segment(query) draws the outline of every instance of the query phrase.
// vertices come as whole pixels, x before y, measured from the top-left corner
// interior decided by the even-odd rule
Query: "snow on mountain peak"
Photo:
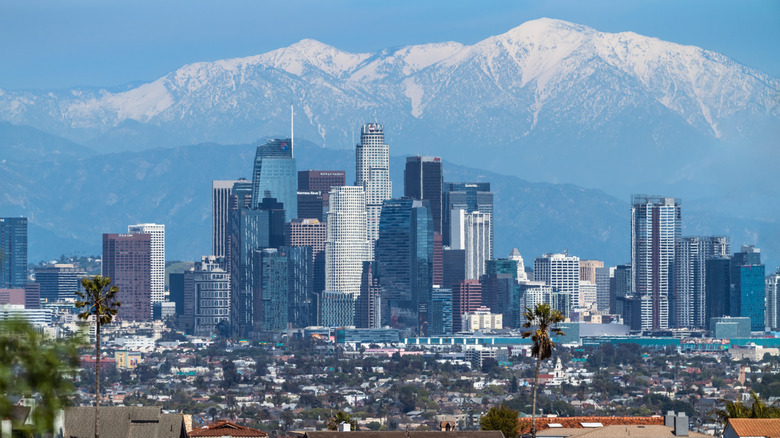
[[[306,68],[311,66],[334,77],[340,77],[353,71],[359,64],[370,56],[369,54],[356,54],[340,50],[334,47],[312,39],[304,39],[287,47],[269,52],[259,56],[260,62],[273,67],[281,69],[297,76],[302,76],[305,72]]]

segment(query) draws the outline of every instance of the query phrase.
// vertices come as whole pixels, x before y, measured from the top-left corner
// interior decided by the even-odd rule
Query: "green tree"
[[[99,438],[99,424],[98,409],[100,401],[100,362],[101,358],[100,347],[100,330],[102,325],[110,323],[121,305],[116,296],[120,289],[116,285],[110,286],[112,281],[110,277],[97,275],[91,278],[87,277],[81,279],[84,292],[78,290],[74,293],[80,298],[76,302],[76,307],[85,310],[77,316],[85,320],[94,315],[96,326],[96,365],[95,432],[95,438]]]
[[[358,425],[357,421],[352,419],[350,415],[342,411],[337,411],[333,416],[328,419],[327,426],[327,430],[338,430],[338,425],[342,423],[349,423],[352,431],[358,431]]]
[[[565,334],[555,326],[555,325],[565,320],[564,316],[557,310],[551,309],[550,305],[546,303],[541,303],[536,305],[533,310],[527,307],[523,315],[527,321],[522,326],[530,330],[523,332],[522,338],[532,338],[532,356],[537,358],[534,376],[534,383],[532,409],[532,422],[531,431],[532,437],[536,438],[536,429],[535,424],[538,382],[538,378],[541,362],[551,357],[554,344],[551,333],[561,337]]]
[[[79,366],[78,348],[81,340],[77,338],[67,341],[50,341],[45,339],[26,321],[13,319],[0,322],[0,395],[0,418],[13,418],[12,411],[16,408],[8,396],[36,397],[36,407],[32,414],[32,425],[13,424],[13,426],[29,433],[41,433],[52,430],[55,417],[59,411],[67,405],[69,396],[74,393],[70,374]]]
[[[502,403],[498,406],[492,407],[487,414],[483,415],[480,420],[480,425],[482,430],[499,430],[503,433],[505,438],[515,438],[519,435],[520,427],[520,423],[518,419],[519,412],[508,407]]]
[[[733,401],[720,400],[725,403],[723,409],[717,410],[712,412],[713,416],[725,426],[729,418],[780,418],[780,408],[773,406],[768,406],[765,401],[760,398],[757,393],[751,390],[751,397],[754,403],[749,407],[740,401]]]

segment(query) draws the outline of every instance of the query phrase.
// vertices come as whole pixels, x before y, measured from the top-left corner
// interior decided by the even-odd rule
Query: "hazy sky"
[[[2,0],[0,4],[0,88],[60,88],[78,85],[111,86],[129,82],[153,80],[187,63],[253,55],[289,45],[304,38],[313,38],[348,51],[371,51],[395,46],[452,40],[467,44],[504,32],[528,20],[545,17],[562,19],[590,26],[605,32],[631,31],[683,44],[691,44],[723,53],[742,63],[780,78],[780,1],[657,0],[651,1],[606,0],[590,1],[497,1],[427,1],[239,0],[208,1],[192,0],[68,0],[64,1]]]

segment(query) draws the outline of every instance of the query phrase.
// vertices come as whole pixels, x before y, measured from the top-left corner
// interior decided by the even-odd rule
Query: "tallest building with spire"
[[[383,125],[376,123],[369,123],[362,125],[360,143],[356,145],[356,186],[363,187],[365,193],[367,220],[367,237],[372,243],[377,240],[379,232],[379,223],[383,201],[392,198],[392,185],[389,174],[389,147],[385,142]]]
[[[297,171],[295,159],[293,155],[292,138],[269,140],[265,143],[257,147],[253,173],[252,188],[252,207],[257,207],[262,203],[264,198],[274,198],[279,202],[283,203],[283,207],[286,213],[285,221],[289,221],[297,216]]]

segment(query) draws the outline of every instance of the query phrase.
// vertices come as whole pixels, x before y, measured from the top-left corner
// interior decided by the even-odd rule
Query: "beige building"
[[[580,281],[586,281],[596,285],[596,268],[604,268],[604,262],[596,260],[580,260]]]
[[[465,313],[462,318],[462,331],[469,332],[486,329],[489,330],[503,328],[503,314],[492,314],[489,308],[483,306],[479,308],[474,312],[470,313]]]

